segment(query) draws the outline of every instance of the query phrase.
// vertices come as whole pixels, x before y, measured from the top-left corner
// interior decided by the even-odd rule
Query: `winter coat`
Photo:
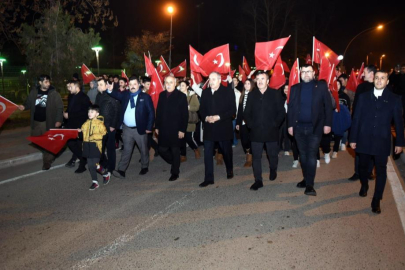
[[[187,90],[187,94],[188,110],[194,112],[198,112],[200,107],[200,103],[197,96],[194,91]],[[196,128],[196,124],[190,123],[188,123],[186,132],[194,132]]]
[[[116,129],[120,127],[119,123],[120,113],[119,115],[120,109],[120,105],[119,101],[118,101],[109,95],[108,95],[106,91],[103,93],[98,93],[97,97],[96,98],[96,103],[100,108],[100,115],[104,117],[104,124],[108,130],[111,127]]]
[[[83,92],[81,91],[75,95],[70,94],[68,98],[68,107],[66,111],[68,114],[68,118],[66,122],[65,128],[71,129],[75,129],[80,128],[83,124],[88,118],[88,110],[91,103],[89,97]]]
[[[102,151],[103,141],[103,136],[106,135],[107,131],[103,121],[104,120],[102,116],[98,116],[97,118],[90,120],[89,118],[81,127],[83,139],[83,157],[90,158],[96,158],[100,157]]]
[[[95,104],[97,95],[98,93],[98,89],[97,82],[98,84],[97,80],[93,80],[92,82],[96,85],[88,91],[87,94],[90,99],[91,103],[94,104]]]

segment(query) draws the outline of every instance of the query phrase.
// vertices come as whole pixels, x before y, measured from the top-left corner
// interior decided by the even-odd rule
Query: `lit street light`
[[[27,70],[21,70],[22,75],[23,73],[24,78],[26,81],[26,86],[27,94],[30,92],[28,91],[29,89],[28,79],[25,78],[25,73],[26,75]]]
[[[102,47],[98,46],[94,47],[91,49],[94,50],[96,53],[97,62],[98,72],[98,76],[100,76],[99,65],[99,53],[102,49]]]
[[[366,29],[362,31],[352,38],[346,47],[344,52],[343,57],[345,57],[346,52],[351,44],[356,38],[362,34],[376,29],[377,30],[382,30],[384,26],[383,25],[379,25],[376,27],[371,27]],[[342,66],[343,64],[344,59],[342,62]]]
[[[380,58],[380,71],[382,68],[382,61],[385,56],[385,54],[383,54]]]
[[[1,71],[2,77],[2,85],[3,95],[5,94],[4,79],[3,66],[3,62],[6,62],[6,59],[4,58],[0,58]]]
[[[172,6],[168,6],[167,11],[170,15],[171,16],[170,31],[170,38],[169,55],[169,68],[171,68],[171,56],[172,40],[172,22],[174,10],[174,7]]]

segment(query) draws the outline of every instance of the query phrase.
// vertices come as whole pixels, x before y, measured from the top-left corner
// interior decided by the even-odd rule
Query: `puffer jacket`
[[[103,137],[107,132],[106,128],[104,124],[104,119],[101,115],[96,118],[91,120],[89,119],[83,124],[81,128],[83,137],[83,144],[88,143],[95,143],[97,147],[100,152],[102,151]]]

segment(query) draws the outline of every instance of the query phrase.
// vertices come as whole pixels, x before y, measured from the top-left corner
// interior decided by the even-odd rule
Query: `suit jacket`
[[[285,118],[285,110],[283,104],[283,100],[281,95],[281,91],[269,88],[263,94],[257,89],[249,93],[246,106],[244,113],[244,118],[247,125],[250,129],[250,140],[253,142],[278,142],[279,138],[279,128],[284,120]]]
[[[178,90],[174,90],[167,98],[167,91],[160,92],[156,113],[156,117],[155,128],[159,130],[158,139],[159,146],[170,147],[180,147],[180,140],[178,137],[178,131],[186,133],[188,122],[188,104],[186,95]]]
[[[374,91],[369,91],[358,96],[356,108],[352,123],[349,142],[357,144],[355,151],[358,153],[373,155],[380,155],[389,156],[391,151],[391,123],[394,121],[396,132],[396,136],[395,146],[405,146],[403,121],[402,116],[402,104],[400,96],[394,94],[386,88],[383,92],[382,96],[377,99],[374,95]]]
[[[155,117],[155,113],[152,100],[149,95],[144,93],[139,89],[139,94],[138,94],[135,106],[135,115],[137,130],[140,135],[146,134],[146,130],[152,131]],[[121,102],[121,106],[119,126],[121,126],[123,123],[125,113],[130,102],[130,91],[124,91],[122,92],[113,90],[109,95],[110,95]]]
[[[233,126],[232,122],[236,112],[235,93],[230,84],[229,83],[227,87],[220,85],[219,89],[212,94],[211,88],[208,88],[203,91],[200,102],[200,114],[202,121],[204,124],[204,140],[217,141],[224,141],[233,139]],[[220,120],[214,123],[205,122],[205,118],[208,116],[213,116],[219,114]]]
[[[88,119],[88,111],[90,104],[91,106],[90,98],[82,91],[81,91],[75,95],[70,94],[68,98],[68,107],[66,111],[68,114],[68,118],[66,122],[65,128],[72,129],[77,129],[81,127]]]
[[[313,134],[320,136],[322,136],[324,126],[332,127],[333,111],[331,99],[327,85],[324,81],[315,81],[312,97],[312,106],[311,113],[313,130]],[[291,87],[287,115],[287,120],[288,128],[293,127],[294,130],[297,126],[300,115],[301,99],[301,88],[302,82]]]

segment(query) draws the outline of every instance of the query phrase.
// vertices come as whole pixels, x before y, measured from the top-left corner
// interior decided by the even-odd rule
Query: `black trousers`
[[[111,132],[109,128],[107,128],[107,133],[103,141],[102,158],[101,156],[100,162],[101,166],[108,169],[109,173],[115,170],[116,162],[116,157],[115,138],[116,130],[115,130]],[[105,148],[107,151],[107,157],[105,153],[105,152]]]
[[[216,142],[208,140],[204,140],[204,156],[205,172],[205,176],[204,180],[213,182],[214,180],[214,167],[213,156],[212,154],[214,151],[215,144]],[[231,140],[227,140],[225,141],[221,141],[217,142],[222,153],[226,167],[226,171],[229,172],[233,171],[233,159],[232,142]]]
[[[180,171],[180,147],[171,147],[159,146],[159,153],[162,158],[169,164],[171,164],[171,174],[175,175],[179,175]]]
[[[340,143],[343,137],[344,136],[340,136],[335,134],[333,136],[334,145],[333,148],[333,152],[337,152],[339,151]]]
[[[82,166],[85,165],[85,160],[82,156],[82,149],[83,141],[78,139],[72,139],[67,141],[67,145],[68,147],[71,151],[73,153],[72,158],[77,158],[79,159]]]
[[[147,145],[148,149],[152,148],[156,151],[154,152],[158,151],[158,146],[157,142],[153,139],[153,133],[149,133],[147,134],[148,138]]]
[[[245,154],[247,153],[247,151],[251,149],[251,144],[249,130],[247,126],[245,125],[240,125],[239,134],[240,134],[241,144]]]
[[[383,193],[385,188],[387,176],[387,165],[388,157],[384,155],[371,155],[359,153],[359,164],[360,180],[362,185],[368,185],[369,168],[372,161],[374,159],[376,170],[375,190],[373,198],[381,200],[383,196]]]
[[[291,142],[290,137],[288,133],[288,129],[287,124],[285,119],[284,121],[280,128],[279,133],[279,140],[280,150],[286,151],[290,151],[291,149]]]
[[[330,153],[331,134],[330,133],[328,134],[323,134],[321,139],[320,146],[324,154],[326,154]]]
[[[98,163],[100,159],[98,158],[89,158],[87,159],[89,172],[92,179],[92,180],[97,181],[98,181],[97,174],[97,163]]]
[[[268,155],[269,163],[270,170],[277,170],[278,164],[278,157],[279,147],[278,142],[251,142],[253,159],[252,165],[255,179],[255,181],[260,182],[262,182],[262,163],[261,165],[262,154],[264,147],[266,147],[267,155]]]
[[[196,143],[193,138],[193,133],[195,132],[187,132],[186,131],[185,136],[182,140],[181,138],[181,149],[180,147],[181,152],[181,156],[186,156],[187,152],[186,149],[186,145],[187,143],[192,150],[196,150],[198,147]]]
[[[294,137],[291,137],[291,146],[293,154],[293,156],[294,160],[298,160],[299,156],[299,152],[298,150],[297,143]]]

